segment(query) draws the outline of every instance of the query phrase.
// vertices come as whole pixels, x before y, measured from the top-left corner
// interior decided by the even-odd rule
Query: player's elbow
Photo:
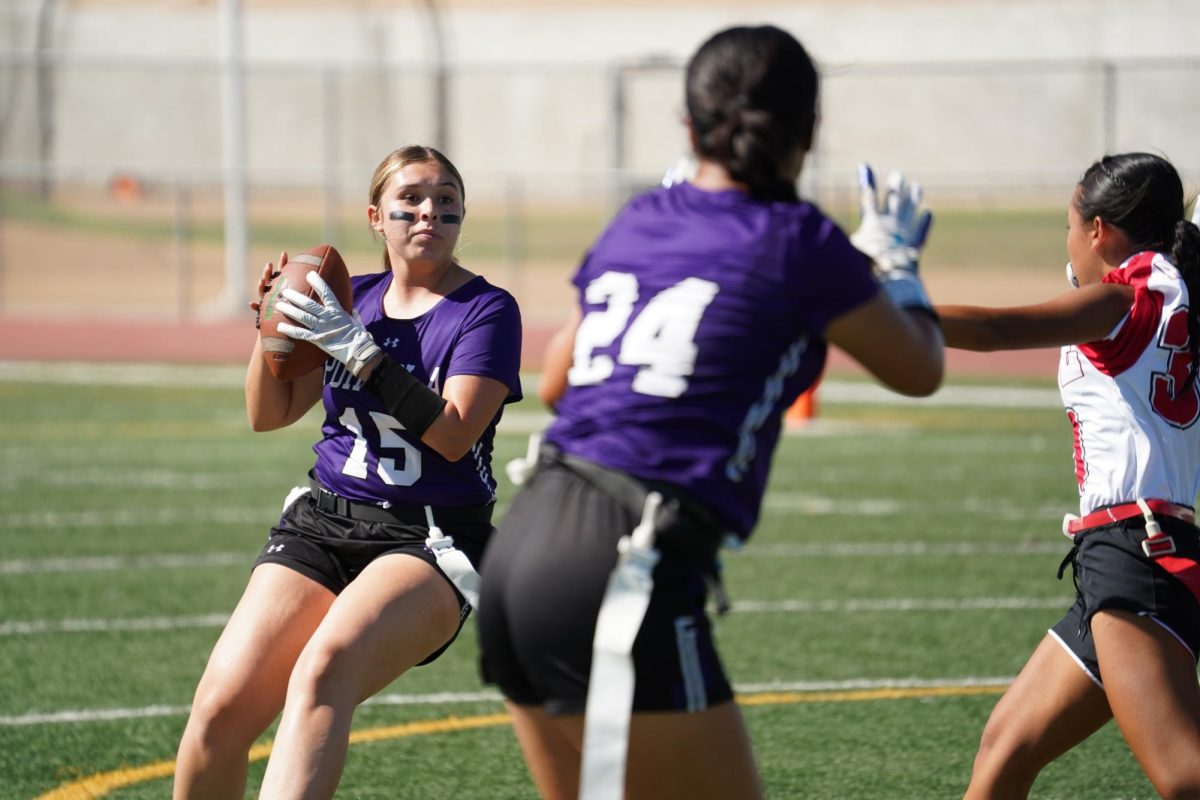
[[[255,432],[267,432],[279,429],[282,425],[275,421],[266,419],[255,415],[247,415],[251,429]]]
[[[450,462],[457,462],[466,456],[476,444],[477,437],[470,436],[467,432],[458,430],[456,425],[442,424],[435,423],[421,436],[421,441],[439,455]]]
[[[941,386],[944,376],[944,361],[940,352],[924,364],[912,364],[906,374],[892,386],[898,393],[913,397],[927,397],[933,394]]]
[[[450,462],[462,461],[470,451],[470,444],[455,443],[454,445],[441,447],[434,447],[438,454]]]

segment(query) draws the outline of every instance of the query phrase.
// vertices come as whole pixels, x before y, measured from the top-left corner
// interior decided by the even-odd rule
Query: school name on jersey
[[[331,388],[357,392],[362,390],[364,381],[356,377],[348,370],[344,364],[333,359],[327,359],[324,368],[324,383]],[[409,373],[415,372],[416,364],[405,364],[404,366]],[[431,377],[430,384],[435,384],[437,370],[435,370],[435,376]]]

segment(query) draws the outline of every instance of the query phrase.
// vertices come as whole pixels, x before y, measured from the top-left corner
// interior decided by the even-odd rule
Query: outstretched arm
[[[936,311],[941,319],[946,346],[966,350],[987,351],[1061,346],[1095,341],[1107,337],[1132,307],[1134,295],[1133,287],[1116,284],[1093,284],[1066,293],[1044,303],[1017,307],[1001,308],[955,305],[936,306]]]

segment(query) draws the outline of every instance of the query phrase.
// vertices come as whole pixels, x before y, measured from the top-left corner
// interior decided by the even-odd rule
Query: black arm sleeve
[[[364,384],[365,389],[381,399],[390,414],[414,435],[421,437],[441,413],[446,404],[446,400],[412,376],[403,366],[385,354]]]

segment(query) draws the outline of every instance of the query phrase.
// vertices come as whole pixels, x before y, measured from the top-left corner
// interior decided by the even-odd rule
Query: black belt
[[[324,512],[361,521],[394,524],[428,526],[428,520],[423,506],[393,505],[386,508],[377,505],[352,501],[329,490],[310,475],[309,484],[316,507]],[[476,506],[433,506],[434,521],[440,526],[450,526],[457,523],[490,523],[494,504],[490,503]]]
[[[650,491],[658,491],[665,499],[656,535],[656,547],[661,550],[704,562],[713,562],[726,536],[727,530],[706,507],[678,487],[663,482],[642,480],[622,471],[607,467],[586,459],[563,453],[555,445],[543,444],[539,459],[546,464],[557,464],[575,473],[625,506],[635,519],[640,519],[647,495]]]

